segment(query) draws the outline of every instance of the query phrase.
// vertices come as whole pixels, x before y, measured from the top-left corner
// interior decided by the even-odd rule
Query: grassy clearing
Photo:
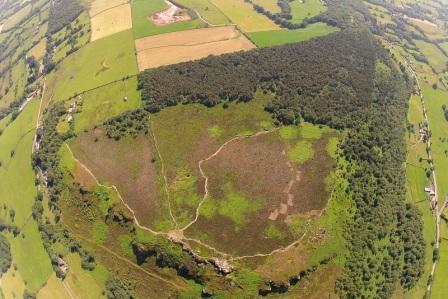
[[[21,228],[21,234],[16,237],[8,235],[11,246],[14,264],[16,263],[21,276],[23,280],[31,291],[37,291],[47,280],[52,270],[48,256],[42,245],[36,222],[31,218],[31,210],[36,194],[36,188],[34,184],[34,172],[31,167],[31,144],[32,144],[37,111],[39,105],[39,101],[32,101],[28,105],[15,121],[8,126],[0,137],[0,161],[2,161],[2,167],[0,167],[0,203],[15,211],[14,224]],[[29,248],[33,248],[33,254],[29,253]]]
[[[75,94],[122,78],[126,76],[136,74],[137,68],[134,52],[134,48],[132,35],[132,31],[127,30],[88,44],[80,50],[66,58],[58,67],[56,71],[52,73],[48,76],[48,82],[49,90],[47,93],[47,98],[52,98],[56,101],[69,98]]]
[[[313,158],[314,154],[314,151],[311,143],[305,140],[300,140],[302,141],[297,142],[295,146],[291,149],[288,152],[288,156],[290,160],[296,163],[300,164],[305,162]]]
[[[264,31],[277,30],[281,28],[265,16],[256,12],[253,8],[251,4],[247,3],[242,0],[209,0],[218,7],[220,11],[221,11],[229,17],[232,22],[237,24],[242,31],[247,32],[251,32]]]
[[[425,98],[425,102],[432,133],[432,154],[437,175],[437,183],[439,191],[439,204],[442,204],[445,196],[448,196],[448,176],[443,175],[445,170],[448,169],[448,139],[447,141],[448,133],[448,121],[445,119],[442,108],[442,104],[448,104],[447,101],[448,94],[440,89],[434,90],[429,84],[423,83],[421,85]]]
[[[305,19],[318,15],[326,11],[327,7],[323,5],[320,0],[309,0],[303,1],[295,0],[290,3],[292,17],[292,21],[296,23],[300,23]]]
[[[81,269],[81,262],[80,257],[76,254],[69,254],[66,256],[66,260],[70,266],[70,270],[65,280],[65,281],[73,291],[77,297],[82,298],[105,298],[105,295],[103,293],[105,282],[108,276],[108,272],[102,265],[97,265],[93,271],[89,271]]]
[[[91,42],[114,34],[132,28],[132,24],[131,7],[129,3],[128,3],[107,10],[91,18]]]
[[[255,47],[250,41],[233,26],[224,26],[222,27],[214,27],[183,31],[151,36],[136,40],[137,57],[139,70],[156,67],[204,58],[210,55],[218,55],[252,49]]]
[[[177,2],[195,11],[200,14],[202,18],[203,18],[209,23],[215,25],[223,25],[229,23],[229,19],[215,6],[208,0],[178,0]]]
[[[328,35],[329,34],[338,31],[338,28],[330,26],[324,23],[316,23],[307,26],[307,27],[302,29],[288,30],[283,30],[265,31],[249,33],[250,39],[259,47],[265,47],[301,42],[306,41],[316,37]]]
[[[429,63],[434,69],[436,73],[442,72],[446,67],[447,57],[434,45],[430,43],[423,41],[419,40],[415,40],[415,42],[421,53],[426,57],[429,62]]]
[[[148,18],[152,15],[158,12],[163,11],[166,7],[164,0],[134,0],[132,3],[132,12],[133,30],[135,39],[141,38],[147,36],[160,34],[164,33],[180,31],[198,28],[205,25],[198,19],[191,20],[187,21],[177,22],[170,24],[159,26],[156,25]]]
[[[82,97],[82,105],[79,110],[81,111],[74,115],[75,132],[80,132],[89,129],[97,125],[101,125],[105,121],[128,110],[132,110],[138,108],[141,104],[141,98],[140,93],[137,89],[137,78],[133,77],[124,81],[122,81],[85,93]],[[128,100],[124,100],[126,96]]]

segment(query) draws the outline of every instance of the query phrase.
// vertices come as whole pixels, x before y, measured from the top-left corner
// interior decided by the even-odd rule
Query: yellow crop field
[[[48,280],[44,287],[40,290],[39,291],[36,296],[37,299],[55,298],[66,299],[70,299],[70,295],[68,293],[64,288],[61,281],[57,278],[55,274],[53,273]]]
[[[94,41],[104,37],[109,36],[115,33],[120,32],[132,28],[131,8],[130,4],[124,4],[104,11],[96,15],[91,18],[91,41]]]
[[[38,60],[44,57],[47,42],[45,38],[44,38],[31,49],[28,53],[29,56],[34,56]]]
[[[258,5],[269,11],[273,13],[279,13],[281,12],[280,8],[277,3],[279,1],[275,0],[253,0],[253,3]]]
[[[281,28],[264,15],[258,13],[253,9],[252,5],[248,3],[243,0],[211,0],[212,3],[220,9],[223,13],[227,15],[232,22],[236,24],[245,32],[253,32],[264,31],[277,30]]]
[[[217,27],[197,29],[151,36],[136,40],[137,57],[139,70],[188,61],[203,58],[212,55],[217,55],[251,49],[255,47],[250,41],[233,26],[224,26],[222,27]]]
[[[93,17],[98,14],[107,10],[124,4],[129,3],[129,1],[127,0],[97,0],[93,1],[90,7],[89,14],[92,18]]]

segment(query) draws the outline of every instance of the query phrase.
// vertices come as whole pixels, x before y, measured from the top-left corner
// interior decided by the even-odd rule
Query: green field
[[[51,98],[55,101],[66,99],[77,93],[108,83],[112,81],[121,79],[126,76],[136,74],[137,70],[136,59],[134,53],[134,44],[132,36],[132,30],[127,30],[88,44],[80,50],[66,58],[58,67],[56,71],[51,73],[48,77],[47,84],[49,91],[47,91],[47,97]]]
[[[445,196],[448,196],[448,176],[443,174],[448,168],[448,156],[445,151],[448,150],[448,141],[443,140],[448,136],[448,121],[445,119],[442,108],[443,104],[448,104],[447,101],[448,93],[443,91],[440,89],[435,90],[429,85],[425,83],[421,84],[424,96],[425,96],[425,103],[432,133],[431,142],[432,140],[432,152],[436,173],[438,174],[437,179],[437,183],[439,191],[439,205],[443,202]]]
[[[448,284],[446,283],[448,279],[448,242],[446,239],[442,241],[439,249],[440,259],[437,266],[434,277],[434,280],[431,293],[431,299],[442,299],[446,298],[446,294],[448,294]],[[444,231],[446,238],[447,226],[443,221],[441,224],[443,229],[442,230],[442,236]]]
[[[73,28],[78,27],[76,26],[82,25],[83,29],[75,35],[77,36],[76,43],[73,44],[74,47],[81,47],[89,42],[90,36],[90,32],[87,31],[90,29],[90,20],[87,11],[82,12],[70,25]],[[61,44],[56,47],[56,51],[53,57],[54,61],[59,62],[66,57],[66,53],[72,48],[70,44],[71,33],[66,26],[59,31],[52,35],[52,39],[56,41],[59,40],[64,40]]]
[[[322,36],[338,31],[338,28],[330,26],[324,23],[316,23],[309,25],[304,29],[286,30],[279,30],[248,33],[250,39],[254,42],[257,47],[267,47],[291,43],[302,42],[317,37]]]
[[[96,125],[101,125],[104,121],[125,111],[134,109],[140,106],[141,102],[140,94],[137,90],[137,78],[133,77],[124,81],[122,81],[88,92],[82,96],[82,104],[80,113],[75,114],[74,118],[75,122],[75,132],[80,132],[84,130],[89,129]],[[125,95],[127,98],[126,102],[124,99]]]
[[[300,1],[298,0],[294,0],[290,3],[292,18],[293,23],[301,23],[304,19],[313,17],[322,13],[327,10],[326,6],[322,5],[320,0],[304,0]]]
[[[448,59],[434,44],[419,40],[415,40],[415,42],[421,53],[426,57],[429,62],[430,65],[434,68],[435,72],[439,73],[446,69],[446,64],[448,60]]]
[[[132,3],[132,14],[134,38],[136,39],[141,38],[147,36],[192,29],[203,27],[204,25],[200,19],[195,19],[187,21],[178,22],[166,25],[160,26],[155,25],[149,18],[153,14],[164,10],[166,7],[164,0],[133,0]]]
[[[444,51],[448,53],[448,42],[444,42],[439,45],[445,50]]]
[[[252,32],[265,31],[276,30],[281,29],[275,23],[265,16],[256,12],[253,8],[251,4],[247,3],[243,0],[210,0],[214,5],[228,17],[233,23],[237,24],[240,29],[245,32]]]
[[[46,282],[52,271],[49,259],[47,254],[43,247],[36,223],[31,216],[31,208],[34,202],[36,193],[36,188],[34,184],[35,175],[31,167],[31,147],[34,135],[34,128],[37,112],[39,105],[39,101],[32,101],[28,105],[15,121],[10,124],[5,130],[0,138],[0,161],[2,161],[2,165],[0,169],[0,202],[2,206],[6,204],[7,210],[13,209],[15,211],[14,224],[21,228],[21,234],[17,237],[7,234],[12,249],[13,261],[17,266],[21,276],[26,284],[28,289],[35,292]],[[1,217],[7,219],[6,223],[11,223],[7,214],[3,211]],[[34,249],[30,255],[30,248]]]
[[[415,287],[406,294],[406,298],[419,299],[423,298],[426,288],[432,265],[432,254],[433,248],[432,243],[435,239],[435,217],[431,210],[429,201],[424,189],[430,183],[426,176],[425,167],[428,167],[428,163],[424,159],[420,163],[420,158],[426,158],[425,144],[421,141],[418,141],[418,123],[423,121],[422,107],[419,96],[413,95],[409,101],[408,120],[410,124],[414,125],[415,133],[406,132],[406,137],[408,153],[406,167],[406,200],[417,206],[423,215],[423,232],[426,246],[425,251],[425,260],[424,273]]]
[[[229,23],[229,19],[215,6],[208,0],[178,0],[177,2],[199,13],[202,18],[207,22],[214,25],[223,25]]]
[[[0,108],[8,107],[11,102],[18,99],[23,95],[28,74],[26,65],[24,59],[21,59],[13,66],[11,70],[4,75],[0,80]]]

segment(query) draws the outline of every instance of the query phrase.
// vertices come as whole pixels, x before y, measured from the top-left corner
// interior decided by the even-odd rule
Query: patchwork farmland
[[[345,0],[5,0],[0,2],[0,261],[0,298],[389,298],[422,298],[433,279],[434,298],[443,298],[446,257],[441,257],[434,276],[429,275],[436,256],[434,234],[439,228],[424,191],[430,184],[434,171],[446,166],[445,84],[446,30],[440,20],[396,17],[420,3],[406,1],[397,13],[391,6]],[[424,126],[423,109],[416,93],[411,98],[408,120],[404,119],[413,79],[399,59],[405,48],[384,51],[378,40],[389,46],[380,33],[390,37],[401,26],[412,26],[413,37],[405,40],[412,54],[409,59],[421,75],[422,92],[427,96],[427,113],[432,125],[433,158],[429,159],[419,129]],[[442,222],[440,254],[446,254],[446,225]],[[424,13],[440,9],[435,0],[425,0]],[[446,194],[446,178],[440,177],[438,191]],[[411,155],[406,159],[404,146]]]

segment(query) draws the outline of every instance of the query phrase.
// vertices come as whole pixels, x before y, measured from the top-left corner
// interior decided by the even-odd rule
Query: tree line
[[[346,258],[345,270],[335,287],[341,298],[356,298],[371,295],[376,298],[389,298],[399,283],[405,289],[411,289],[423,274],[424,250],[421,215],[415,206],[405,203],[405,172],[403,166],[406,159],[406,148],[403,137],[411,80],[396,67],[389,57],[389,53],[377,43],[368,28],[361,25],[359,29],[349,28],[334,34],[303,43],[231,54],[147,70],[140,74],[138,79],[144,105],[147,112],[156,113],[165,107],[178,104],[199,103],[210,106],[229,101],[251,101],[257,88],[275,94],[274,100],[265,107],[281,124],[293,124],[304,120],[317,124],[325,124],[337,129],[347,129],[348,135],[341,145],[345,159],[351,166],[347,178],[350,184],[346,191],[355,206],[354,218],[347,220],[346,233],[349,254]],[[365,10],[361,9],[355,13],[361,19]]]

